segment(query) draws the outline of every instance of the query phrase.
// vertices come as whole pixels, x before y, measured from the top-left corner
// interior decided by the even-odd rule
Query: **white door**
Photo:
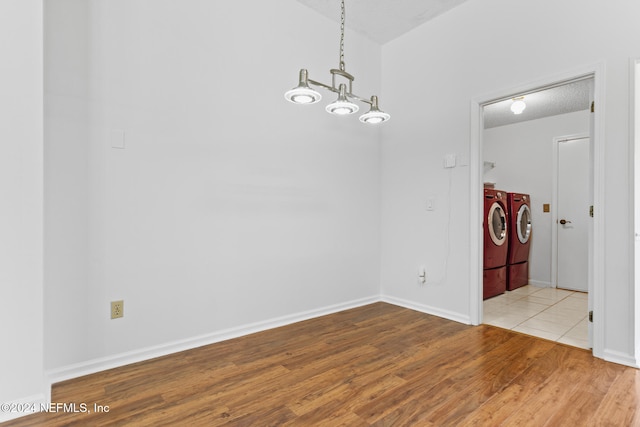
[[[589,175],[590,155],[589,138],[564,140],[558,143],[557,220],[557,287],[567,289],[588,292],[588,283],[589,253],[588,230],[590,218],[589,213]]]

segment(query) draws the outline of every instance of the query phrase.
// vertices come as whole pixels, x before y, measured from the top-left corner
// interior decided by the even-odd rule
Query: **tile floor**
[[[486,300],[483,304],[484,314],[484,323],[563,343],[574,346],[588,349],[587,293],[551,288],[543,288],[529,285]]]

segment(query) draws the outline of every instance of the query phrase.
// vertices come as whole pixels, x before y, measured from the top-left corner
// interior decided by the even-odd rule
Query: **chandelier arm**
[[[348,99],[349,98],[352,98],[363,103],[364,103],[368,104],[372,106],[373,104],[371,100],[360,97],[354,94],[347,94]]]
[[[330,72],[333,76],[338,75],[349,80],[351,82],[356,78],[351,74],[347,72],[345,71],[347,70],[330,69]]]
[[[339,93],[339,90],[336,88],[330,85],[327,85],[317,81],[310,79],[308,79],[308,83],[313,85],[321,87],[331,91],[335,93]]]
[[[307,79],[308,83],[315,86],[321,87],[335,93],[339,93],[339,89],[329,85],[328,85],[311,79]],[[352,93],[346,93],[347,98],[348,97],[369,105],[374,105],[370,99],[366,99]]]

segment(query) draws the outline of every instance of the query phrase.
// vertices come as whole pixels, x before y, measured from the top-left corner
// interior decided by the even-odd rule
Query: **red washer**
[[[484,189],[484,216],[483,220],[484,228],[484,253],[483,298],[486,299],[504,293],[506,289],[507,281],[507,277],[508,233],[507,193],[501,190],[489,189]]]
[[[507,197],[508,203],[509,229],[512,231],[509,236],[509,248],[507,262],[507,290],[512,290],[524,286],[528,284],[528,262],[532,233],[530,202],[530,197],[528,194],[516,193],[508,193]]]

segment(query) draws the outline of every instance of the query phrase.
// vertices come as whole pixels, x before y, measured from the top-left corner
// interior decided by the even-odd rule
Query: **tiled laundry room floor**
[[[587,293],[551,288],[543,288],[529,285],[486,300],[483,304],[484,316],[484,323],[504,328],[582,348],[588,349],[588,318]]]

